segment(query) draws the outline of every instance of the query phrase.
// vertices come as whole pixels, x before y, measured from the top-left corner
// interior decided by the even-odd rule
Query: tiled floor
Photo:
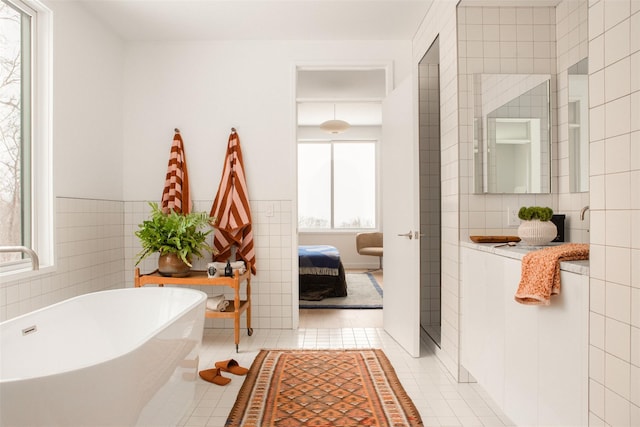
[[[206,369],[214,366],[215,361],[233,358],[242,366],[249,367],[260,349],[304,348],[309,349],[340,348],[381,348],[391,361],[399,378],[420,412],[425,426],[472,426],[499,427],[512,424],[490,400],[477,384],[457,384],[434,354],[423,344],[420,358],[413,358],[403,351],[393,339],[379,327],[346,327],[342,328],[303,328],[296,330],[255,330],[253,336],[248,337],[245,332],[241,338],[239,353],[235,353],[232,330],[206,330],[200,355],[200,369]],[[244,378],[227,374],[232,380],[228,386],[219,386],[198,379],[196,396],[191,408],[183,419],[183,426],[223,426],[235,400]]]
[[[317,328],[328,329],[357,328],[383,328],[383,312],[379,309],[341,310],[331,309],[305,309],[299,311],[299,328],[304,329],[313,329]]]

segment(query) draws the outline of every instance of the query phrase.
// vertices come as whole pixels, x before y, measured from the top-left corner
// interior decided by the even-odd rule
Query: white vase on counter
[[[544,245],[549,243],[557,237],[557,229],[554,223],[550,221],[541,221],[537,219],[530,220],[522,221],[518,229],[518,236],[526,245],[535,246]]]

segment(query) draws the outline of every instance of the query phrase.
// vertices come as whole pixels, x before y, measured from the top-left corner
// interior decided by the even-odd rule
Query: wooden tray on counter
[[[521,240],[518,236],[470,236],[470,240],[476,243],[497,243],[518,242]]]

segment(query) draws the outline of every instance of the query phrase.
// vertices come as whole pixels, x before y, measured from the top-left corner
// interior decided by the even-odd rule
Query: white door
[[[385,99],[382,106],[383,125],[382,130],[382,192],[384,244],[384,282],[383,321],[384,329],[413,357],[419,357],[420,341],[420,292],[419,269],[420,260],[419,230],[419,187],[418,182],[419,164],[417,140],[414,136],[413,91],[412,79],[408,78]]]

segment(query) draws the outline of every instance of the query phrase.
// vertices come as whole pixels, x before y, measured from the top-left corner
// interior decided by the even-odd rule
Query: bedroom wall
[[[297,310],[292,309],[297,297],[297,270],[296,167],[295,64],[383,64],[392,60],[395,82],[400,81],[410,73],[411,45],[409,41],[335,42],[231,41],[226,42],[131,42],[126,45],[124,72],[124,104],[123,197],[125,201],[126,275],[129,284],[133,276],[133,255],[138,252],[138,241],[130,236],[145,213],[147,200],[157,201],[161,195],[174,127],[180,128],[185,145],[193,199],[197,201],[199,210],[209,210],[217,189],[230,128],[235,126],[241,140],[251,206],[257,225],[255,238],[258,273],[253,280],[252,289],[256,296],[254,307],[254,328],[291,328],[297,325]],[[225,327],[221,323],[208,322],[208,327]]]
[[[353,232],[341,232],[327,233],[315,232],[313,233],[299,233],[298,238],[298,244],[303,245],[329,245],[334,246],[339,250],[341,259],[345,269],[375,269],[379,267],[379,258],[377,257],[358,255],[356,248],[355,237],[357,233]]]

